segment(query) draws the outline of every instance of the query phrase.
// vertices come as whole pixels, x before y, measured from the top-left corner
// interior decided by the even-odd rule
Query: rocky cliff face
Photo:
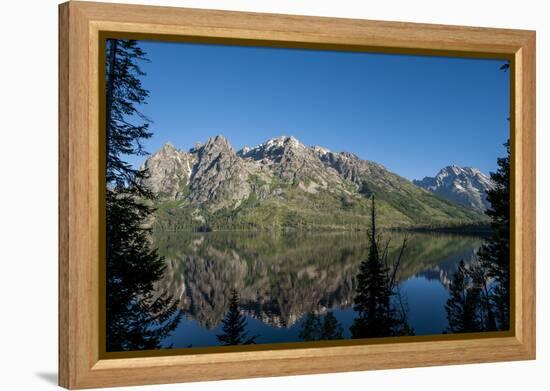
[[[492,189],[494,185],[489,177],[477,169],[469,167],[460,167],[452,165],[444,168],[439,171],[435,177],[426,177],[421,180],[414,180],[413,183],[451,201],[482,211],[490,207],[486,195],[487,190]]]
[[[160,150],[150,156],[145,162],[142,168],[147,170],[148,176],[145,180],[146,185],[159,197],[165,199],[183,199],[188,193],[188,184],[196,158],[193,154],[188,154],[175,148],[171,143],[166,143]]]
[[[368,206],[368,197],[375,195],[379,204],[383,224],[391,226],[429,224],[450,221],[473,221],[479,219],[479,214],[473,210],[446,201],[388,170],[380,164],[362,159],[349,152],[334,152],[322,147],[307,147],[295,138],[285,136],[274,138],[254,147],[245,147],[236,153],[224,136],[216,136],[186,152],[181,151],[168,144],[148,158],[143,167],[148,170],[147,184],[160,200],[178,201],[177,211],[167,216],[171,228],[176,228],[177,220],[193,219],[208,224],[243,224],[256,227],[270,225],[276,228],[289,227],[303,229],[313,227],[331,229],[337,221],[340,226],[358,227],[367,224]]]
[[[333,170],[329,170],[325,164],[320,160],[314,149],[306,147],[295,138],[283,136],[271,139],[253,148],[244,148],[237,153],[247,162],[253,164],[262,175],[264,179],[269,181],[271,177],[275,177],[283,182],[299,188],[304,192],[315,194],[321,189],[333,192],[338,191],[345,191],[344,180]]]
[[[362,160],[352,153],[346,152],[335,153],[320,147],[313,147],[314,151],[316,152],[319,159],[328,167],[333,169],[344,179],[355,184],[360,192],[368,196],[373,194],[374,189],[369,189],[369,184],[374,187],[382,188],[386,191],[399,191],[405,188],[410,189],[414,189],[408,180],[390,172],[383,165],[367,160]]]
[[[250,195],[251,189],[248,179],[253,170],[238,156],[225,138],[220,135],[210,139],[203,145],[191,150],[190,154],[195,157],[195,163],[189,183],[189,193],[188,200],[193,203],[211,203],[214,209],[233,206]]]

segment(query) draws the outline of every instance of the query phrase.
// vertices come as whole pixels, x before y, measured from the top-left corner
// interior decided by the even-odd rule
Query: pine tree
[[[477,257],[468,264],[468,273],[471,279],[472,285],[479,290],[480,298],[479,307],[480,315],[481,329],[485,331],[496,331],[497,329],[495,315],[492,300],[491,278],[487,269],[483,263]]]
[[[461,260],[458,268],[455,272],[450,287],[450,297],[447,302],[445,307],[449,324],[448,331],[453,333],[474,332],[483,331],[483,326],[480,319],[480,289],[471,283],[470,276],[463,260]]]
[[[154,294],[154,284],[163,276],[165,266],[163,258],[159,257],[156,250],[149,249],[149,230],[143,227],[153,210],[143,201],[153,196],[142,184],[144,174],[123,160],[124,155],[144,155],[142,140],[152,136],[148,131],[148,120],[138,111],[137,106],[144,103],[148,93],[142,86],[140,79],[144,74],[139,67],[139,61],[145,61],[145,54],[139,47],[136,41],[111,39],[107,41],[106,70],[106,105],[107,119],[106,178],[107,266],[106,311],[107,328],[106,333],[107,351],[137,350],[159,348],[163,339],[176,328],[181,316],[177,308],[177,303],[168,294]]]
[[[254,344],[257,336],[249,337],[247,335],[246,329],[247,323],[245,317],[241,315],[239,307],[239,297],[237,291],[233,288],[229,309],[225,317],[222,321],[222,329],[223,333],[217,335],[218,341],[223,345],[239,345]]]
[[[478,252],[478,257],[488,272],[488,276],[494,279],[492,294],[492,301],[496,310],[498,329],[503,330],[509,330],[510,284],[510,249],[509,245],[510,227],[510,145],[508,140],[504,145],[508,154],[503,158],[499,158],[497,162],[499,167],[497,171],[491,174],[491,179],[495,185],[493,189],[487,191],[487,198],[491,206],[485,213],[491,218],[492,235],[487,239]]]
[[[337,320],[333,313],[329,312],[323,316],[319,316],[310,311],[307,316],[300,330],[299,337],[305,341],[333,340],[338,339],[343,339],[343,327]]]
[[[373,194],[371,212],[371,227],[369,231],[369,251],[367,259],[361,263],[358,274],[354,309],[358,314],[350,329],[353,338],[370,338],[412,334],[413,330],[408,327],[405,319],[401,319],[392,302],[393,288],[388,267],[380,255],[376,227],[375,199]],[[395,275],[396,270],[391,274]]]
[[[145,104],[149,93],[142,85],[140,78],[145,75],[139,66],[139,62],[149,62],[135,40],[124,40],[108,39],[107,43],[106,70],[106,110],[107,132],[106,157],[106,183],[110,186],[150,198],[152,194],[139,182],[146,174],[145,172],[134,168],[130,164],[123,160],[124,155],[146,155],[143,146],[142,141],[151,137],[153,133],[149,131],[149,119],[138,110],[138,106]]]
[[[324,317],[324,319],[321,336],[321,340],[328,340],[343,339],[343,329],[342,325],[338,322],[336,318],[332,312],[328,312]]]
[[[319,317],[312,312],[308,313],[299,333],[299,338],[305,341],[315,341],[320,340],[321,330],[321,322]]]

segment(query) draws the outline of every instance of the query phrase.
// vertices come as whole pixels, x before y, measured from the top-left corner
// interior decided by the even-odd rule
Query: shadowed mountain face
[[[247,233],[218,233],[205,234],[171,233],[155,234],[153,244],[166,259],[167,265],[165,277],[156,288],[160,291],[167,291],[180,300],[180,307],[188,317],[195,319],[206,328],[216,327],[227,312],[232,289],[238,290],[243,312],[250,316],[274,327],[289,327],[309,312],[320,314],[335,308],[351,308],[355,291],[355,280],[360,262],[367,256],[368,246],[366,235],[358,234],[258,235]],[[458,258],[467,260],[481,243],[479,238],[468,236],[420,234],[410,234],[397,277],[399,282],[416,275],[432,279],[439,278],[444,286],[448,285],[449,276]],[[381,240],[384,249],[388,243],[389,262],[394,262],[397,258],[403,239],[403,234],[385,234]]]
[[[148,170],[149,178],[144,182],[159,198],[155,229],[161,230],[195,230],[199,227],[210,230],[234,229],[279,230],[344,230],[364,229],[368,224],[368,197],[374,194],[377,199],[379,220],[383,226],[419,226],[467,223],[482,220],[483,216],[475,210],[446,200],[389,171],[378,163],[360,159],[355,155],[346,152],[336,153],[321,147],[306,147],[293,137],[278,137],[252,148],[246,147],[236,153],[224,136],[216,136],[186,152],[179,150],[168,144],[148,158],[142,167]]]
[[[477,169],[469,167],[447,166],[439,171],[435,177],[426,177],[421,180],[414,180],[413,183],[420,187],[428,190],[439,196],[449,200],[480,211],[483,211],[489,207],[486,192],[495,186],[489,177]]]

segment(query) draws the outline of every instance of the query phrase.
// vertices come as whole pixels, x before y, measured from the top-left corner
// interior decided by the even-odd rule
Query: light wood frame
[[[59,385],[72,389],[83,388],[317,373],[529,359],[535,359],[535,32],[529,31],[266,14],[81,2],[71,2],[59,5]],[[508,58],[511,62],[512,82],[511,113],[513,177],[512,190],[512,299],[512,331],[502,336],[421,340],[337,346],[313,346],[253,351],[237,351],[151,357],[103,358],[99,350],[100,294],[100,268],[98,260],[101,254],[100,193],[100,116],[98,92],[99,36],[102,31],[159,35],[190,40],[215,41],[226,39],[272,46],[304,47],[404,53]]]

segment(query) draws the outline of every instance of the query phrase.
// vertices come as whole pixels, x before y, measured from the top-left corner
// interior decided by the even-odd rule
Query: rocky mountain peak
[[[209,139],[205,144],[191,151],[196,157],[196,161],[190,181],[189,186],[189,195],[188,197],[191,202],[204,202],[211,201],[215,203],[216,208],[220,208],[232,205],[244,199],[250,194],[251,188],[248,180],[250,171],[242,159],[238,156],[233,148],[224,136],[219,135]]]
[[[443,168],[437,173],[435,177],[426,177],[421,180],[414,180],[413,183],[451,201],[459,203],[481,211],[487,209],[489,206],[486,195],[487,190],[492,189],[494,185],[489,177],[476,168],[470,167],[462,167],[455,165],[450,165]]]
[[[283,136],[285,135],[274,138],[272,138],[266,141],[265,145],[269,148],[274,147],[286,146],[295,147],[303,147],[303,143],[302,145],[295,137],[291,136]]]
[[[152,192],[163,198],[179,199],[184,197],[185,193],[185,187],[191,174],[194,158],[193,156],[177,149],[168,141],[162,148],[147,158],[141,169],[147,170],[147,177],[144,181]]]
[[[478,175],[485,176],[479,169],[471,167],[462,167],[455,165],[450,165],[443,168],[437,173],[436,178],[442,178],[450,175],[453,176],[459,176],[463,175],[470,176],[474,176]]]
[[[169,152],[173,151],[177,150],[176,149],[170,141],[169,141],[165,143],[161,149],[161,151]]]
[[[163,158],[168,159],[177,159],[177,158],[182,152],[175,148],[173,144],[170,142],[166,142],[161,148],[150,156],[150,158],[153,157],[157,159]]]
[[[252,147],[245,147],[238,152],[239,156],[255,160],[267,159],[276,162],[280,161],[282,156],[292,154],[299,154],[306,151],[306,147],[293,136],[279,136],[281,137],[272,138],[263,143],[251,148]]]
[[[209,138],[204,146],[204,147],[211,148],[216,146],[221,148],[232,149],[232,148],[227,139],[222,135],[216,135],[216,136]]]
[[[252,149],[251,147],[245,146],[243,148],[238,151],[237,150],[237,155],[241,157],[243,157],[249,153]]]
[[[228,141],[225,137],[221,135],[217,135],[208,139],[204,144],[196,144],[195,148],[191,149],[190,153],[194,153],[198,155],[207,154],[218,154],[223,152],[225,153],[234,154],[235,152],[232,147]]]
[[[328,149],[324,147],[320,146],[312,146],[314,147],[310,147],[310,148],[313,152],[319,156],[323,156],[333,152]]]

